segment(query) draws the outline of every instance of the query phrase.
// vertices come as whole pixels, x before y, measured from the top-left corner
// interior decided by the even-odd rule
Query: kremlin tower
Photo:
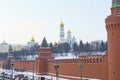
[[[64,33],[64,23],[62,21],[60,24],[60,43],[64,43],[65,42]]]
[[[107,17],[105,21],[106,25],[107,34],[108,42],[108,66],[109,76],[109,80],[120,80],[120,60],[119,62],[120,58],[120,0],[112,0],[111,15]]]

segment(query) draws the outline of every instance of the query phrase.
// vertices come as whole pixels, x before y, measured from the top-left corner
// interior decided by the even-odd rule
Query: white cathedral
[[[67,43],[65,42],[69,43],[70,47],[73,48],[73,44],[76,42],[76,38],[73,36],[72,38],[71,33],[71,31],[69,29],[67,32],[67,38],[65,39],[64,26],[64,24],[61,20],[60,27],[60,43],[62,44],[63,43]]]

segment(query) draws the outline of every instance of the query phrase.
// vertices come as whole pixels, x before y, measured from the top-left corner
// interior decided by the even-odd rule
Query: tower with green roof
[[[120,56],[120,0],[112,0],[111,15],[108,16],[105,21],[107,33],[108,45],[108,69],[109,79],[107,80],[120,80],[120,60],[119,62],[120,58],[119,60]]]

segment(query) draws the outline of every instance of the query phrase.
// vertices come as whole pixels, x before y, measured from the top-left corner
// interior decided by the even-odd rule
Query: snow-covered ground
[[[56,77],[47,75],[38,75],[34,74],[34,80],[40,80],[40,77],[45,77],[45,80],[56,80]],[[24,74],[24,76],[28,76],[30,80],[31,79],[33,78],[33,74],[34,73],[25,71],[23,72],[17,71],[13,71],[13,75]],[[4,72],[8,74],[12,74],[12,70],[10,70],[0,69],[0,73]],[[67,79],[59,78],[59,80],[69,80]]]
[[[45,77],[45,80],[56,80],[56,77],[47,75],[38,75],[34,74],[31,72],[24,71],[24,72],[17,71],[13,71],[13,75],[24,74],[24,76],[28,76],[30,78],[28,79],[33,79],[33,74],[34,76],[34,80],[40,80],[40,77]],[[2,69],[0,67],[0,73],[4,72],[8,74],[12,74],[12,70],[8,70]],[[79,77],[72,76],[60,75],[58,76],[69,78],[74,78],[79,79]],[[85,80],[100,80],[100,79],[86,78],[82,78]],[[68,80],[70,79],[59,78],[59,80]],[[54,75],[56,74],[51,74]]]

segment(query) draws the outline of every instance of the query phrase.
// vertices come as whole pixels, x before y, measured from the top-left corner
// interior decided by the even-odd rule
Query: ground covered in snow
[[[57,80],[55,76],[43,75],[36,75],[35,73],[33,74],[33,72],[29,72],[25,71],[23,72],[17,71],[13,71],[13,75],[16,75],[21,74],[28,77],[30,79],[28,80],[32,80],[34,75],[34,79],[35,80],[42,80],[39,78],[44,77],[45,77],[45,80]],[[12,74],[12,70],[10,70],[0,69],[0,73],[4,72],[4,73],[12,75],[10,74]],[[82,78],[85,80],[99,80],[101,79],[97,79],[87,78]],[[58,78],[60,79],[58,80],[70,80],[68,79]],[[76,78],[73,76],[67,76],[69,78]],[[62,76],[67,77],[63,75],[62,75]],[[78,77],[77,77],[78,79],[80,78]],[[16,80],[18,80],[17,78]]]

